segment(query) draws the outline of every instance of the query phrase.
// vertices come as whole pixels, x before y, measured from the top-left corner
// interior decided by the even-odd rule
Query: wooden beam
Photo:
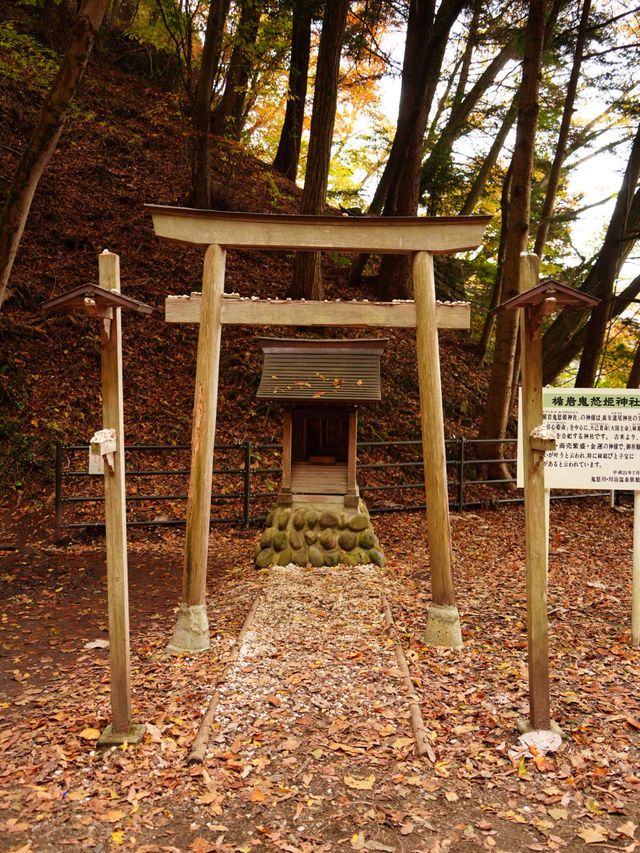
[[[347,477],[347,495],[356,497],[358,493],[356,475],[357,477],[357,410],[349,412],[348,429]]]
[[[282,473],[281,490],[290,493],[291,489],[292,450],[292,412],[286,409],[283,414],[282,462]]]
[[[408,254],[418,251],[428,251],[434,253],[456,252],[476,248],[481,242],[485,229],[491,218],[487,216],[420,217],[356,217],[294,216],[207,211],[156,205],[145,205],[152,217],[156,235],[179,242],[205,246],[215,244],[231,248],[331,250],[364,251],[379,253]]]
[[[549,659],[547,592],[548,537],[546,529],[544,474],[544,452],[536,433],[543,421],[541,324],[545,311],[542,305],[528,305],[521,309],[523,316],[521,325],[523,446],[527,591],[528,668],[529,684],[530,722],[532,729],[548,730],[550,726]],[[522,253],[520,260],[520,294],[538,284],[539,259],[536,255]]]
[[[191,470],[187,510],[183,580],[183,597],[173,638],[169,646],[169,651],[201,651],[209,647],[208,625],[205,602],[214,443],[215,435],[221,331],[220,315],[225,271],[225,250],[217,245],[211,245],[206,252],[204,261],[202,303],[202,320],[199,331],[193,415]]]
[[[125,473],[121,324],[121,308],[113,309],[113,317],[109,322],[109,332],[101,328],[101,364],[103,419],[103,429],[115,431],[116,445],[113,457],[113,469],[105,465],[104,470],[108,604],[112,720],[111,733],[115,735],[127,735],[131,729],[130,649],[129,630],[127,545],[126,538]],[[99,257],[99,273],[100,285],[116,292],[120,290],[119,256],[105,250]]]
[[[416,339],[426,499],[428,530],[428,543],[433,603],[429,612],[425,640],[432,645],[451,646],[462,646],[460,626],[453,585],[444,429],[436,320],[435,283],[433,269],[433,258],[428,252],[418,252],[413,258],[413,276],[417,323]]]
[[[221,324],[297,326],[341,326],[398,327],[412,328],[416,326],[416,308],[413,300],[381,303],[356,301],[336,301],[272,300],[244,298],[226,293],[222,301]],[[196,323],[200,321],[202,298],[200,293],[193,293],[189,296],[168,296],[165,301],[165,321],[179,323]],[[465,302],[436,302],[436,320],[438,328],[465,329],[470,328],[470,304]]]

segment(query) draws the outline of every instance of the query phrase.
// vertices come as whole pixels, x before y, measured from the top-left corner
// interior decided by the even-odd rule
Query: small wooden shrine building
[[[282,481],[275,510],[270,513],[256,557],[259,567],[271,564],[327,565],[369,563],[383,564],[384,560],[364,503],[360,498],[356,477],[357,423],[358,406],[381,401],[380,358],[387,339],[293,339],[261,338],[264,366],[257,395],[260,399],[277,401],[283,405]]]

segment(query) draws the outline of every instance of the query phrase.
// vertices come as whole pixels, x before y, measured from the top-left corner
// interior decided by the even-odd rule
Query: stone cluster
[[[257,567],[262,568],[272,565],[323,566],[375,564],[382,567],[386,562],[374,531],[364,502],[360,501],[357,509],[347,511],[330,508],[299,506],[279,506],[270,512],[256,551],[255,563]]]

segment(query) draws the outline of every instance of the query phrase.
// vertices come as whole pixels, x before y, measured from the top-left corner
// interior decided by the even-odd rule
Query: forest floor
[[[167,851],[450,851],[635,850],[639,845],[640,771],[640,653],[629,645],[632,512],[612,511],[604,498],[552,504],[549,594],[552,714],[566,735],[557,754],[510,758],[509,751],[517,741],[516,719],[527,716],[526,609],[522,506],[452,516],[454,560],[464,642],[462,650],[426,648],[421,640],[430,598],[425,519],[412,514],[377,517],[376,527],[389,561],[385,569],[285,570],[256,571],[250,567],[255,531],[218,530],[211,540],[208,609],[211,632],[211,650],[195,657],[165,655],[179,601],[183,533],[171,531],[129,543],[133,716],[148,727],[141,746],[96,750],[96,735],[110,719],[108,650],[86,646],[107,636],[104,544],[99,540],[52,547],[47,521],[27,514],[5,525],[17,549],[1,553],[0,692],[0,849],[4,851],[112,850]],[[381,591],[389,600],[434,754],[416,759],[407,695],[378,609]],[[229,667],[203,765],[188,766],[187,756],[238,633],[257,594],[261,601],[236,663]]]

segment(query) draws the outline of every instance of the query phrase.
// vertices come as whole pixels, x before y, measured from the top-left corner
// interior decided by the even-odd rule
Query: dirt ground
[[[509,750],[517,740],[516,719],[527,715],[526,606],[522,507],[516,506],[452,516],[454,563],[465,647],[457,651],[427,648],[421,640],[430,598],[425,521],[416,514],[380,516],[374,520],[389,562],[380,582],[391,606],[433,749],[432,757],[415,758],[407,696],[371,608],[346,595],[343,607],[314,598],[313,607],[325,619],[327,642],[318,641],[315,657],[309,633],[304,660],[292,636],[302,612],[279,599],[277,613],[284,644],[266,667],[260,655],[244,659],[266,704],[263,718],[253,712],[255,697],[230,679],[203,765],[189,767],[186,760],[233,643],[255,597],[269,584],[269,573],[250,568],[256,531],[216,530],[211,536],[208,609],[211,632],[211,650],[195,657],[164,655],[179,604],[183,534],[171,530],[129,543],[132,688],[134,721],[148,724],[144,742],[136,747],[96,750],[96,734],[110,720],[108,650],[85,645],[107,637],[104,545],[99,539],[52,546],[46,518],[5,516],[0,551],[0,851],[116,850],[157,851],[417,851],[636,850],[640,798],[640,654],[629,646],[632,513],[612,511],[604,499],[552,505],[549,593],[552,710],[566,737],[556,755],[509,758]],[[350,625],[362,630],[368,632],[358,648]]]

